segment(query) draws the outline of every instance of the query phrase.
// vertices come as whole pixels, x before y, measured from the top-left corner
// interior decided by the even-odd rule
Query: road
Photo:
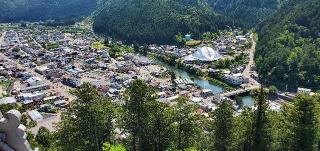
[[[252,76],[253,74],[253,76],[257,76],[258,75],[254,69],[253,67],[255,66],[254,59],[254,55],[256,48],[256,40],[254,36],[254,34],[253,32],[250,36],[250,37],[252,44],[251,49],[250,47],[248,55],[249,59],[249,60],[247,65],[245,69],[242,74],[244,78],[249,79],[249,83],[244,86],[245,87],[253,87],[260,86],[259,82],[255,80]]]
[[[254,37],[254,34],[251,34],[250,38],[252,42],[252,45],[250,49],[249,50],[249,61],[244,71],[243,72],[243,76],[246,78],[251,78],[251,75],[256,72],[252,70],[252,67],[254,67],[254,55],[256,48],[256,41]]]

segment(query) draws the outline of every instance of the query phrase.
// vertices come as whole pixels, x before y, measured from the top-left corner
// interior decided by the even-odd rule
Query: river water
[[[158,60],[154,60],[153,58],[153,60],[155,63],[167,68],[168,70],[172,71],[177,75],[175,76],[182,78],[180,79],[185,79],[185,80],[194,82],[197,85],[204,89],[209,89],[215,94],[224,92],[225,90],[224,88],[206,80],[201,78],[197,76],[192,75],[185,71],[169,65],[165,63]],[[254,100],[252,96],[248,95],[241,97],[243,102],[243,105],[246,107],[252,107],[254,104]]]

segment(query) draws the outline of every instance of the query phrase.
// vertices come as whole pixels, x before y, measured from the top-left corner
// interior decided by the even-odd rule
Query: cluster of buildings
[[[92,44],[101,40],[93,34],[89,34],[80,32],[68,32],[53,28],[38,27],[40,28],[29,29],[15,28],[15,30],[3,31],[0,38],[0,79],[9,79],[13,83],[3,91],[0,84],[0,93],[5,90],[7,95],[0,98],[0,105],[5,104],[17,104],[27,107],[27,112],[22,114],[28,115],[29,119],[38,123],[37,127],[50,125],[49,130],[55,131],[52,128],[55,122],[60,120],[57,118],[52,118],[51,112],[59,117],[60,113],[64,111],[68,104],[76,98],[68,92],[84,83],[90,83],[95,86],[104,95],[111,98],[112,102],[120,105],[124,103],[123,96],[130,83],[136,79],[144,80],[146,84],[153,88],[157,91],[156,95],[159,101],[170,105],[177,104],[176,100],[180,97],[185,97],[189,99],[188,103],[198,105],[196,113],[209,116],[208,113],[216,109],[221,100],[228,99],[220,96],[211,90],[198,86],[193,81],[177,76],[173,79],[171,69],[158,64],[149,58],[135,53],[127,52],[123,52],[121,56],[112,59],[109,54],[110,48],[106,47],[99,49],[92,47]],[[163,45],[149,45],[149,49],[155,54],[165,56],[173,56],[186,67],[196,69],[202,72],[214,73],[218,72],[222,74],[225,81],[233,85],[238,86],[250,82],[241,75],[247,66],[244,64],[230,67],[229,69],[220,69],[215,66],[214,62],[225,59],[233,59],[235,55],[242,54],[246,54],[247,50],[244,46],[249,44],[249,34],[242,35],[241,31],[237,30],[221,32],[220,36],[209,43],[200,44],[196,47],[189,47],[179,48],[175,46]],[[234,101],[234,107],[241,113],[241,107]],[[280,109],[279,105],[271,105],[275,109]],[[185,37],[191,41],[191,34]]]
[[[93,35],[88,35],[81,33],[74,32],[70,33],[66,32],[61,32],[58,30],[17,29],[9,31],[4,31],[0,40],[1,49],[0,70],[1,75],[14,81],[9,89],[9,96],[2,99],[0,103],[18,103],[29,108],[27,113],[31,120],[38,121],[44,120],[43,113],[61,112],[58,110],[63,110],[75,97],[68,93],[70,89],[78,87],[85,82],[95,85],[102,94],[111,98],[114,103],[120,104],[124,103],[122,97],[127,88],[134,79],[142,79],[150,86],[156,89],[160,101],[170,104],[174,104],[176,99],[180,96],[185,96],[190,99],[190,103],[199,104],[201,110],[205,113],[214,109],[216,104],[213,93],[209,90],[198,87],[193,82],[177,78],[173,82],[167,68],[157,64],[148,58],[134,53],[124,52],[122,56],[115,58],[110,58],[108,46],[99,50],[92,47],[92,43],[101,40]]]
[[[238,86],[249,81],[243,77],[241,73],[245,69],[245,64],[241,64],[236,66],[232,66],[227,69],[224,68],[222,69],[217,66],[217,62],[224,60],[235,60],[236,56],[242,55],[246,57],[248,53],[248,48],[247,48],[250,44],[250,33],[244,34],[243,36],[243,31],[237,29],[229,30],[221,31],[219,37],[207,43],[203,43],[195,47],[191,47],[179,48],[175,46],[161,45],[160,46],[154,45],[150,45],[149,48],[152,52],[158,55],[167,56],[173,56],[179,59],[175,60],[182,64],[186,68],[193,70],[198,71],[209,73],[222,73],[224,81],[236,86]],[[186,35],[185,38],[187,40],[191,40],[191,35]]]
[[[92,44],[101,40],[93,34],[88,34],[80,32],[62,32],[58,29],[41,27],[32,29],[24,29],[16,28],[15,30],[3,31],[0,40],[0,75],[4,78],[9,79],[13,82],[7,89],[8,95],[0,100],[0,104],[13,104],[18,103],[28,108],[27,113],[31,120],[39,122],[46,119],[45,113],[53,113],[60,114],[71,101],[75,99],[73,95],[69,94],[69,90],[79,87],[82,83],[90,83],[95,86],[102,94],[111,98],[112,102],[116,104],[123,104],[123,96],[130,83],[136,79],[144,80],[147,85],[157,90],[158,101],[163,102],[169,105],[175,104],[177,99],[182,96],[188,98],[190,103],[198,105],[197,113],[209,116],[208,112],[213,111],[223,98],[208,89],[198,86],[191,80],[184,79],[178,76],[172,79],[170,69],[156,63],[147,57],[135,53],[123,51],[121,56],[113,58],[109,55],[110,47],[93,48]],[[233,58],[231,54],[225,52],[232,50],[233,54],[238,52],[246,53],[242,45],[246,45],[248,41],[248,34],[240,37],[237,30],[231,32],[223,32],[219,38],[208,44],[202,44],[195,48],[179,48],[175,46],[160,45],[162,46],[152,45],[149,46],[152,52],[161,55],[173,55],[181,60],[184,65],[188,67],[198,68],[205,72],[215,72],[219,71],[223,73],[225,80],[234,85],[240,85],[246,82],[241,75],[246,65],[241,65],[225,70],[221,70],[213,67],[211,63],[226,58]],[[119,47],[129,47],[120,44]],[[238,108],[237,104],[233,105]]]
[[[11,61],[1,57],[0,62],[0,68],[3,70],[0,70],[0,75],[7,79],[13,81],[6,91],[10,93],[6,93],[8,97],[1,98],[0,104],[13,104],[18,102],[24,105],[29,105],[33,108],[48,102],[44,101],[49,97],[56,96],[58,97],[52,102],[64,100],[66,99],[65,96],[59,95],[54,91],[52,87],[53,85],[43,78],[39,76],[36,72],[31,72]]]
[[[92,47],[92,43],[100,40],[97,36],[74,32],[70,33],[52,29],[48,30],[42,29],[16,29],[15,31],[4,31],[4,42],[1,46],[2,54],[7,57],[3,62],[11,62],[12,64],[8,67],[4,67],[10,74],[6,75],[14,78],[15,81],[11,91],[17,101],[23,104],[33,104],[37,106],[37,111],[49,111],[53,107],[61,109],[70,102],[74,97],[67,92],[71,89],[75,88],[86,82],[88,82],[96,86],[99,91],[106,96],[110,97],[114,103],[123,104],[121,97],[131,82],[136,79],[143,79],[150,86],[158,90],[159,101],[171,104],[180,96],[185,96],[190,99],[191,103],[197,104],[205,111],[211,111],[219,101],[211,90],[201,88],[192,82],[184,79],[178,78],[172,81],[168,69],[156,64],[148,58],[137,54],[124,52],[121,57],[111,58],[108,52],[109,48],[96,49]],[[183,58],[189,57],[193,59],[201,60],[207,63],[213,60],[218,60],[226,56],[219,51],[215,51],[216,47],[212,47],[213,43],[211,44],[204,44],[196,48],[179,48],[175,46],[162,46],[150,45],[150,48],[153,52],[165,55],[168,54]],[[42,119],[35,112],[29,112],[36,119]],[[224,43],[221,39],[217,45]],[[195,64],[202,68],[202,65]],[[12,67],[14,70],[7,70]]]

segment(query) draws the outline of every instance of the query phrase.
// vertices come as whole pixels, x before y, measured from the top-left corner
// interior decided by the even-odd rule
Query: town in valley
[[[214,111],[222,100],[228,99],[232,101],[237,113],[241,113],[244,108],[255,108],[253,99],[251,95],[252,91],[258,89],[262,86],[259,82],[258,75],[255,70],[254,59],[254,53],[256,45],[256,34],[250,31],[246,32],[238,28],[232,28],[213,33],[208,33],[202,38],[195,40],[188,34],[182,36],[186,41],[186,45],[181,46],[175,45],[159,45],[153,44],[141,46],[130,45],[120,41],[112,41],[112,39],[104,39],[95,34],[90,30],[77,25],[64,27],[49,27],[40,25],[36,23],[29,23],[27,28],[17,23],[0,25],[0,105],[15,105],[27,119],[26,125],[35,135],[40,127],[45,127],[52,131],[56,130],[55,126],[60,120],[60,115],[75,97],[69,92],[84,83],[91,83],[104,95],[111,98],[114,104],[123,104],[122,95],[131,82],[137,79],[143,80],[151,87],[157,90],[158,101],[171,105],[181,96],[188,97],[189,103],[198,105],[196,113],[207,116],[210,112]],[[281,106],[288,103],[299,92],[313,93],[308,89],[300,88],[295,92],[275,91],[268,99],[271,110],[281,110]]]

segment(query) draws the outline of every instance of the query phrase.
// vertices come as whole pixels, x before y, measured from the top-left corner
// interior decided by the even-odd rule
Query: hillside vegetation
[[[222,14],[230,17],[237,21],[245,27],[249,28],[254,27],[255,27],[260,23],[278,10],[281,4],[282,4],[287,0],[236,0],[208,0],[209,5],[215,10],[220,13]]]
[[[179,33],[185,34],[190,32],[196,36],[206,31],[213,31],[224,27],[227,25],[232,25],[232,22],[224,17],[217,14],[209,7],[205,1],[201,0],[196,1],[194,0],[108,0],[100,7],[99,12],[95,14],[94,30],[99,33],[129,41],[134,41],[142,43],[163,43],[172,42],[175,36]]]
[[[67,18],[68,19],[85,15],[89,15],[95,8],[97,4],[97,0],[0,0],[0,22],[6,22],[23,21],[21,20],[28,21],[36,21],[52,19],[63,19]]]
[[[320,84],[320,4],[320,0],[307,0],[305,1],[293,0],[277,14],[270,19],[264,22],[264,24],[259,31],[259,41],[256,55],[256,59],[257,68],[261,76],[267,82],[284,87],[295,88],[299,86],[304,86],[308,87],[319,88]]]

